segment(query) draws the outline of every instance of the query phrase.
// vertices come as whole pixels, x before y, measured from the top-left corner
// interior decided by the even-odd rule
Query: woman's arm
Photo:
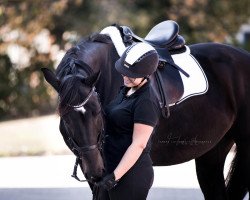
[[[132,143],[131,144],[126,151],[122,158],[120,162],[114,171],[115,179],[117,180],[121,178],[135,163],[138,159],[146,146],[151,134],[152,134],[153,128],[153,127],[148,125],[137,123],[134,124]]]

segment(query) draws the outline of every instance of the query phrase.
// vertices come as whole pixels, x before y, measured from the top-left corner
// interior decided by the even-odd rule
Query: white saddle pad
[[[176,64],[190,75],[190,77],[187,77],[180,72],[179,72],[181,76],[183,82],[184,88],[184,92],[182,98],[174,104],[172,105],[178,104],[182,102],[190,97],[204,94],[208,91],[208,87],[209,87],[207,78],[202,68],[196,59],[191,55],[189,47],[186,46],[186,50],[184,53],[172,55],[173,60]]]

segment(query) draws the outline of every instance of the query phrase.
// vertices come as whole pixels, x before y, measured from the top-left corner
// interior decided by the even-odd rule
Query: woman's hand
[[[95,186],[100,188],[100,187],[108,191],[113,188],[117,185],[118,179],[116,182],[114,173],[112,173],[107,175],[101,180],[102,181],[96,183]]]

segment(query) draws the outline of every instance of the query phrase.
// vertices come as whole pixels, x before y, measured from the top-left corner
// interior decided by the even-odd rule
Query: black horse
[[[153,144],[151,154],[154,166],[167,166],[182,163],[195,158],[197,176],[202,191],[206,199],[242,199],[250,189],[250,125],[248,125],[250,118],[250,107],[248,103],[250,99],[250,88],[249,84],[250,72],[250,53],[227,45],[212,43],[190,45],[191,53],[203,67],[209,82],[209,89],[206,94],[190,98],[177,105],[170,107],[171,116],[167,119],[162,117],[157,130],[153,138]],[[114,68],[114,63],[119,57],[113,44],[108,36],[99,34],[93,34],[68,51],[57,68],[55,74],[44,67],[43,72],[46,79],[55,89],[59,95],[60,130],[68,146],[79,157],[82,170],[87,180],[91,182],[101,177],[104,169],[99,143],[103,126],[101,108],[110,102],[118,92],[123,82],[122,78]],[[236,144],[237,152],[225,185],[223,171],[225,159],[233,144]],[[94,91],[95,87],[100,99]]]

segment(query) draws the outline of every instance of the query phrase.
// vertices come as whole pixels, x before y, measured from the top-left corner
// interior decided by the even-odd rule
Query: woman
[[[151,136],[157,124],[160,113],[157,100],[150,88],[149,76],[155,71],[158,65],[158,55],[154,48],[148,44],[144,43],[136,43],[125,50],[120,59],[116,62],[115,67],[118,72],[123,75],[124,83],[124,87],[122,87],[117,97],[105,108],[106,130],[106,135],[104,147],[104,153],[107,175],[98,183],[99,189],[107,190],[106,197],[101,199],[121,200],[125,199],[136,200],[145,200],[152,185],[153,181],[153,171],[152,162],[149,154],[150,150]]]

